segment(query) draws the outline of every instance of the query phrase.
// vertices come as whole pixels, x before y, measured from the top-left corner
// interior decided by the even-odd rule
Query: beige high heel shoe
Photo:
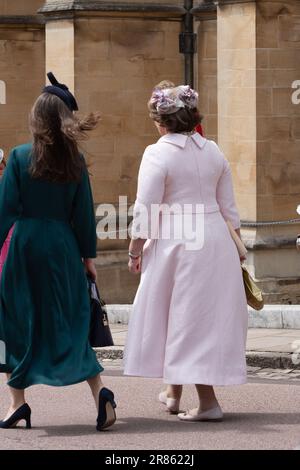
[[[177,414],[179,413],[179,409],[180,399],[176,399],[167,397],[167,393],[168,392],[164,391],[160,393],[158,397],[159,401],[167,406],[168,411],[172,414]]]

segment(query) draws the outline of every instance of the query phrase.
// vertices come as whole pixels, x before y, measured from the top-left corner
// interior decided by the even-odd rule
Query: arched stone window
[[[4,81],[0,80],[0,104],[6,104],[6,85]]]

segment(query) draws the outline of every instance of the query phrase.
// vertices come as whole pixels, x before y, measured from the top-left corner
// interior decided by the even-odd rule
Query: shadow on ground
[[[289,425],[299,425],[300,419],[300,413],[246,413],[242,414],[234,413],[227,413],[223,422],[203,422],[189,423],[179,422],[175,415],[174,420],[156,419],[141,417],[131,417],[118,420],[113,427],[98,434],[103,434],[112,433],[113,435],[120,434],[142,434],[182,432],[186,433],[195,431],[208,432],[216,431],[220,432],[238,429],[240,433],[249,433],[249,425],[253,428],[253,432],[258,433],[266,433],[266,426]],[[36,430],[43,430],[47,434],[39,437],[70,436],[79,436],[94,435],[96,431],[92,425],[82,425],[67,425],[38,427],[32,428]]]

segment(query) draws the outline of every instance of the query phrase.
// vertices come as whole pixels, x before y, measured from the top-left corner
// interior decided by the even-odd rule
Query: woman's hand
[[[135,259],[129,258],[128,266],[129,272],[133,274],[137,274],[141,272],[141,256],[139,256],[139,257]]]
[[[97,271],[93,259],[89,258],[90,259],[84,259],[84,264],[86,272],[95,282],[97,279]]]
[[[139,239],[132,239],[129,246],[129,259],[128,266],[129,272],[133,274],[137,274],[141,272],[142,258],[142,254],[144,245],[146,241],[146,239],[142,239],[138,238]]]

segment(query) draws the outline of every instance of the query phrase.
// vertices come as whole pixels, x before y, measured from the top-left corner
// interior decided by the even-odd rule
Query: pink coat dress
[[[12,228],[9,233],[6,239],[0,252],[0,277],[1,279],[2,270],[8,254],[10,243],[13,231],[13,228]]]
[[[245,354],[248,314],[239,256],[225,220],[230,220],[235,229],[240,227],[240,221],[235,202],[230,165],[214,142],[204,138],[197,133],[190,136],[183,134],[167,134],[145,150],[139,171],[137,197],[135,204],[132,232],[135,237],[149,238],[144,246],[141,279],[133,305],[124,357],[124,375],[152,377],[162,377],[167,384],[192,384],[225,385],[246,383],[246,367]],[[154,204],[177,205],[173,217],[174,221],[185,217],[175,212],[186,203],[193,208],[188,211],[195,216],[202,211],[202,225],[200,231],[204,230],[204,242],[187,249],[189,238],[183,234],[180,240],[175,233],[174,224],[170,229],[171,238],[167,239],[163,234],[164,225],[174,223],[163,212],[156,224],[144,210]],[[154,228],[150,236],[146,218],[153,223]]]

